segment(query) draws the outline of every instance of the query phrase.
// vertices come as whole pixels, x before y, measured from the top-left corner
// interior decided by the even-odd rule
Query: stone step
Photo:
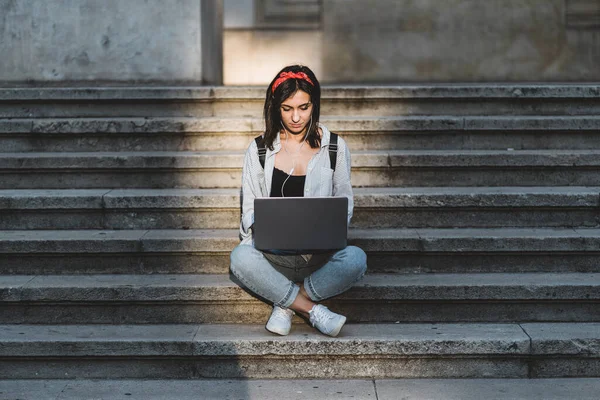
[[[394,322],[529,322],[551,321],[570,322],[600,322],[600,273],[525,273],[513,274],[490,273],[486,274],[369,274],[346,293],[324,302],[331,308],[347,316],[349,322],[387,323]],[[271,307],[256,299],[238,286],[229,275],[177,275],[26,275],[4,276],[0,279],[1,304],[3,311],[0,324],[117,324],[264,323],[270,315]]]
[[[596,84],[476,84],[380,86],[326,86],[322,88],[321,107],[322,115],[371,115],[375,116],[451,114],[462,115],[541,115],[579,114],[598,115],[600,111],[600,86]],[[173,116],[194,117],[221,116],[244,116],[261,117],[266,87],[62,87],[0,88],[0,118],[96,117],[109,116],[128,117],[132,116],[147,117]]]
[[[596,115],[558,116],[476,116],[429,115],[380,117],[366,116],[324,117],[320,120],[331,130],[343,136],[352,150],[419,150],[470,149],[474,150],[503,149],[600,149],[600,117]],[[264,121],[256,118],[163,118],[133,117],[129,118],[102,118],[0,119],[0,148],[4,152],[36,152],[135,151],[216,151],[245,149],[253,138],[264,131]]]
[[[288,337],[271,335],[260,325],[71,325],[0,325],[0,379],[141,379],[239,378],[286,379],[322,378],[325,370],[329,379],[352,378],[513,378],[600,377],[599,360],[600,323],[535,323],[531,324],[347,324],[337,338],[325,337],[306,325],[296,326]]]
[[[357,151],[352,154],[352,179],[354,187],[393,187],[448,186],[455,187],[478,186],[600,186],[600,150],[596,150],[464,151]],[[85,153],[0,153],[0,189],[35,189],[150,188],[239,188],[241,184],[241,169],[243,162],[243,152],[89,152]]]
[[[78,379],[51,379],[3,380],[0,392],[6,399],[38,400],[124,399],[137,400],[197,400],[200,392],[203,400],[220,400],[224,399],[297,400],[313,399],[326,400],[399,400],[420,400],[424,399],[447,400],[562,400],[566,399],[597,400],[600,389],[600,378],[493,379],[329,379],[288,379],[284,380],[274,379],[121,379],[100,380]]]
[[[424,229],[350,229],[349,242],[367,251],[370,273],[470,272],[600,272],[600,229],[566,228],[494,228]],[[52,230],[0,231],[0,274],[70,274],[193,273],[224,274],[228,272],[230,251],[239,243],[238,230]]]
[[[390,228],[413,227],[417,228],[468,227],[600,227],[600,187],[509,187],[435,188],[358,188],[354,190],[355,207],[352,228]],[[239,189],[94,189],[24,190],[0,190],[0,230],[51,229],[152,229],[158,227],[162,229],[233,229],[239,227],[240,215],[240,202]]]

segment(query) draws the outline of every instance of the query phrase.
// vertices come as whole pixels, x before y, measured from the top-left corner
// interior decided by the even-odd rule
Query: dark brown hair
[[[281,114],[280,110],[281,104],[299,90],[306,92],[309,96],[312,104],[312,120],[309,131],[307,135],[307,141],[311,148],[315,148],[319,147],[321,142],[318,130],[318,126],[320,114],[320,96],[321,94],[320,85],[314,73],[308,67],[299,65],[292,65],[286,67],[279,71],[269,85],[267,89],[264,107],[265,131],[265,146],[273,151],[273,143],[282,126]],[[272,89],[273,85],[282,72],[294,72],[292,73],[304,72],[309,78],[313,84],[303,79],[297,78],[291,78],[286,80],[277,86],[274,93]]]

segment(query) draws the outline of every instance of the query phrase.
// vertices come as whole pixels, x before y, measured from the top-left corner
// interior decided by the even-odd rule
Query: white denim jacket
[[[311,159],[308,164],[304,190],[304,197],[317,197],[342,196],[348,198],[348,225],[353,213],[353,192],[350,178],[351,170],[351,160],[350,153],[344,140],[338,136],[338,146],[335,173],[331,168],[329,153],[330,132],[324,125],[318,124],[322,131],[321,148]],[[241,243],[254,245],[252,230],[254,222],[254,198],[269,197],[271,189],[272,179],[275,161],[275,156],[281,149],[280,135],[278,134],[273,143],[273,151],[267,148],[264,171],[260,163],[256,142],[252,141],[245,154],[242,176],[242,215],[240,227],[240,233]]]

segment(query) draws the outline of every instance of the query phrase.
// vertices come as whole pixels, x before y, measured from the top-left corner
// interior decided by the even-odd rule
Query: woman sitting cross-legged
[[[332,336],[337,336],[346,320],[345,316],[333,312],[318,302],[344,292],[362,278],[367,268],[365,252],[356,246],[348,246],[342,250],[313,254],[297,254],[280,251],[264,252],[255,248],[253,238],[254,210],[254,199],[260,197],[319,197],[342,196],[348,198],[348,223],[353,214],[353,195],[350,177],[350,154],[346,144],[342,138],[338,138],[335,168],[331,169],[329,149],[331,134],[325,126],[319,123],[320,111],[320,85],[313,72],[305,66],[293,65],[282,69],[268,86],[264,108],[264,115],[266,127],[263,138],[266,149],[264,168],[260,161],[256,141],[252,142],[246,151],[242,176],[242,219],[240,228],[241,242],[231,253],[231,271],[247,289],[275,304],[265,329],[284,336],[289,333],[294,312],[303,316],[322,333]]]

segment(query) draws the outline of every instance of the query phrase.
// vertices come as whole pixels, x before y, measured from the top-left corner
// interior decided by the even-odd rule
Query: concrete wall
[[[242,29],[232,29],[224,31],[224,83],[228,85],[264,85],[269,83],[278,71],[286,65],[295,64],[301,64],[309,66],[319,78],[323,75],[322,64],[322,36],[320,31],[307,30],[289,31]]]
[[[74,81],[115,81],[202,82],[207,70],[203,71],[202,52],[201,0],[0,0],[0,83],[21,83],[31,81],[55,82]],[[210,17],[207,23],[216,23]]]
[[[318,26],[300,28],[284,22],[278,27],[260,26],[256,20],[260,2],[275,8],[283,8],[290,3],[282,0],[226,0],[224,51],[224,75],[226,84],[266,84],[283,65],[297,62],[311,66],[324,83],[386,83],[451,81],[599,81],[600,75],[600,0],[320,0],[321,7]],[[295,14],[302,11],[290,7],[288,17],[292,22]]]
[[[255,0],[224,0],[224,25],[226,29],[251,29],[255,27]]]
[[[0,85],[34,82],[131,82],[238,84],[266,84],[282,66],[293,63],[309,65],[325,83],[391,83],[429,81],[599,81],[600,74],[600,0],[302,0],[310,6],[308,12],[284,0],[0,0]],[[225,2],[225,25],[223,32],[223,6]]]
[[[475,81],[587,81],[600,80],[600,2],[593,0],[381,0],[367,2],[363,0],[323,0],[323,81],[328,82]]]
[[[310,66],[317,75],[321,77],[322,69],[322,35],[319,29],[308,28],[298,29],[285,29],[281,27],[263,26],[256,19],[257,9],[260,0],[224,0],[224,25],[225,29],[223,41],[224,57],[223,72],[225,85],[267,85],[278,71],[284,66],[297,63]],[[290,21],[286,20],[285,16],[281,18],[283,27]],[[295,9],[291,9],[288,16],[293,17]],[[277,5],[277,2],[271,2],[270,5]],[[286,6],[292,3],[282,2]]]

